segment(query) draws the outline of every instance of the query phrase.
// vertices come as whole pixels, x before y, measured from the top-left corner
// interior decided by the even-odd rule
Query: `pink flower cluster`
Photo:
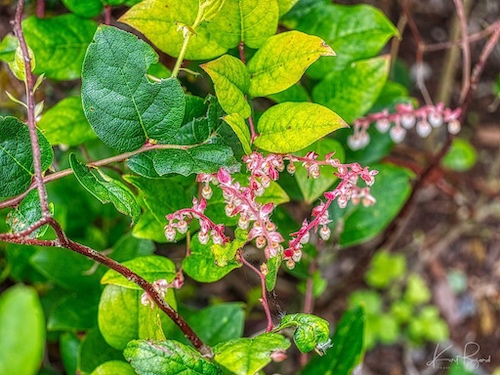
[[[328,208],[335,199],[343,209],[350,200],[355,204],[361,203],[366,206],[374,204],[376,199],[371,195],[369,188],[373,183],[377,171],[361,167],[358,163],[342,164],[339,159],[333,157],[333,153],[326,155],[324,160],[317,160],[318,154],[310,152],[303,157],[291,155],[270,154],[265,156],[256,151],[242,158],[249,172],[248,185],[243,185],[234,179],[228,171],[222,168],[215,174],[199,174],[196,181],[203,183],[202,200],[193,199],[193,207],[180,210],[165,217],[169,222],[165,227],[166,238],[170,241],[175,240],[176,232],[185,233],[187,229],[187,220],[198,219],[201,228],[198,234],[201,243],[206,244],[211,236],[214,243],[222,244],[230,240],[224,234],[224,226],[213,223],[204,213],[206,202],[212,195],[212,184],[221,189],[225,203],[225,212],[230,217],[238,215],[238,227],[248,231],[248,241],[254,241],[257,248],[263,249],[267,259],[279,255],[286,261],[288,267],[293,268],[294,264],[301,259],[303,245],[309,241],[311,231],[319,232],[320,239],[327,240],[330,236]],[[264,193],[271,183],[279,178],[279,173],[285,169],[285,161],[288,161],[287,170],[292,174],[295,170],[295,163],[300,163],[308,172],[309,177],[317,179],[320,175],[320,166],[327,165],[337,168],[336,176],[341,180],[335,189],[324,194],[326,200],[312,210],[312,221],[305,220],[297,233],[290,234],[292,238],[285,250],[283,245],[284,239],[271,219],[271,215],[275,208],[273,203],[260,203],[255,199]],[[361,188],[356,185],[360,177],[368,187]]]
[[[444,108],[444,104],[441,103],[435,106],[431,105],[423,106],[415,109],[412,104],[396,104],[396,113],[390,113],[386,110],[378,113],[374,113],[362,118],[358,119],[354,122],[354,134],[348,138],[348,145],[353,150],[358,150],[364,148],[370,141],[370,137],[367,131],[371,123],[375,122],[375,126],[379,132],[384,133],[388,131],[392,140],[397,143],[402,142],[405,137],[408,129],[415,127],[417,134],[423,138],[427,137],[431,132],[433,128],[439,128],[446,122],[449,134],[457,134],[461,128],[459,117],[461,113],[461,108],[454,109]]]
[[[154,281],[152,285],[162,298],[165,298],[166,293],[169,288],[179,289],[183,286],[184,282],[184,277],[182,272],[177,272],[176,276],[172,282],[168,283],[166,279],[161,279]],[[152,310],[155,306],[155,302],[149,293],[144,292],[141,297],[141,301],[142,305],[147,306],[149,305]]]

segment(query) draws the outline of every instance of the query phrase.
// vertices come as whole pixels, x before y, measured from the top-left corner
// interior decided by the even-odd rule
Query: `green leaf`
[[[86,118],[83,109],[80,97],[66,97],[60,101],[55,105],[45,112],[38,123],[38,126],[48,140],[53,145],[57,145],[62,144],[70,146],[74,146],[79,145],[83,142],[97,138]]]
[[[151,241],[142,239],[134,237],[130,234],[126,234],[118,240],[113,247],[111,254],[109,256],[113,259],[119,262],[123,262],[139,257],[148,256],[153,254],[155,250],[155,244]]]
[[[17,207],[7,215],[7,223],[11,228],[13,232],[21,232],[37,222],[42,218],[42,214],[38,192],[37,190],[31,190],[25,197]],[[32,232],[29,236],[31,238],[36,238],[44,235],[49,225],[45,225]],[[48,207],[53,214],[53,204],[51,202]]]
[[[34,53],[37,62],[34,73],[38,75],[44,73],[47,78],[58,80],[72,80],[80,77],[81,69],[86,49],[91,41],[97,26],[95,22],[91,20],[85,20],[70,14],[48,18],[39,18],[32,16],[24,20],[22,24],[27,43]]]
[[[228,341],[220,344],[214,347],[214,360],[219,364],[232,373],[239,375],[255,374],[272,361],[270,355],[274,352],[286,351],[289,347],[290,343],[286,338],[281,335],[272,333],[265,333],[252,338],[241,338]]]
[[[108,345],[102,336],[98,328],[89,330],[84,337],[80,345],[78,356],[77,367],[79,371],[84,374],[86,373],[90,373],[101,364],[113,360],[122,360],[123,356],[122,352],[115,349]]]
[[[443,166],[451,170],[462,172],[466,171],[470,169],[475,165],[477,158],[477,154],[474,148],[467,140],[459,138],[454,138],[449,150],[441,162]]]
[[[404,294],[404,300],[409,303],[414,305],[418,305],[426,303],[430,301],[431,297],[431,292],[426,284],[424,279],[419,275],[415,273],[411,273],[408,277],[407,283],[407,287]]]
[[[323,194],[338,178],[334,175],[336,169],[328,165],[320,167],[321,175],[315,179],[311,176],[308,176],[308,173],[306,169],[300,166],[297,169],[295,173],[295,178],[306,203],[311,204]],[[344,150],[342,146],[338,141],[329,138],[325,138],[316,142],[307,148],[307,151],[296,153],[300,156],[305,156],[307,152],[314,152],[319,155],[318,160],[324,160],[325,156],[331,152],[335,152],[335,158],[338,158],[342,163],[344,160]]]
[[[76,333],[72,332],[64,332],[60,337],[59,345],[59,349],[61,354],[61,359],[64,365],[64,368],[67,374],[72,374],[77,372],[77,368],[78,350],[81,342],[79,338]]]
[[[243,247],[248,241],[248,232],[239,228],[236,228],[235,233],[235,239],[223,245],[214,244],[210,247],[212,252],[214,256],[214,261],[216,265],[220,267],[224,267],[228,265],[228,263],[235,260],[235,256],[237,251]]]
[[[278,0],[279,11],[279,15],[280,17],[287,13],[299,0]]]
[[[70,165],[74,172],[75,176],[82,186],[103,204],[111,202],[118,211],[132,218],[132,223],[136,222],[140,216],[141,210],[137,202],[135,197],[125,184],[117,180],[112,179],[98,170],[100,176],[103,180],[98,179],[84,163],[78,162],[74,153],[70,154]]]
[[[200,7],[204,7],[203,16],[203,20],[208,21],[209,21],[217,15],[224,4],[225,0],[200,0]]]
[[[280,255],[276,255],[276,256],[269,258],[266,264],[268,272],[265,276],[266,288],[267,291],[271,291],[275,288],[278,272],[280,268],[280,266],[282,262],[282,258]]]
[[[31,264],[41,273],[50,280],[54,281],[58,285],[66,289],[74,291],[95,290],[99,288],[99,281],[104,271],[104,267],[101,266],[96,269],[93,261],[77,253],[69,251],[63,248],[40,248],[30,259]]]
[[[325,355],[321,357],[315,357],[306,365],[300,373],[302,375],[313,375],[317,374],[334,375],[350,375],[355,366],[360,363],[364,353],[363,346],[364,316],[364,311],[362,307],[355,307],[346,311],[337,325],[334,336],[332,337],[333,347],[327,350]]]
[[[73,13],[78,16],[86,18],[92,18],[100,14],[103,9],[103,4],[101,0],[88,0],[84,1],[78,0],[62,0],[63,4]]]
[[[243,117],[238,113],[233,113],[223,117],[223,120],[229,125],[236,135],[241,143],[244,151],[247,155],[252,152],[251,145],[251,137],[249,129]]]
[[[305,34],[297,31],[290,31],[275,35],[269,38],[248,63],[247,68],[251,76],[250,81],[249,94],[254,97],[265,96],[277,93],[283,91],[299,81],[307,68],[321,56],[332,56],[336,54],[332,50],[320,37]]]
[[[393,255],[386,251],[378,251],[373,258],[371,264],[370,269],[366,272],[365,277],[366,282],[371,286],[375,288],[386,288],[393,282],[403,277],[406,272],[406,260],[404,256],[400,254],[395,254]]]
[[[397,214],[411,192],[410,179],[413,175],[409,170],[388,164],[371,165],[371,168],[379,171],[374,184],[370,189],[371,193],[377,201],[375,205],[369,207],[359,206],[345,219],[344,230],[340,236],[340,244],[343,246],[350,246],[368,240],[381,232],[393,219]]]
[[[0,61],[11,62],[14,60],[15,54],[17,49],[19,45],[18,39],[12,34],[7,34],[2,40],[0,43]]]
[[[230,340],[240,338],[243,333],[245,318],[245,312],[242,303],[222,303],[207,307],[191,315],[186,319],[192,328],[207,345],[212,346]]]
[[[187,149],[173,149],[157,150],[153,158],[153,165],[158,175],[162,176],[170,174],[179,174],[185,176],[192,174],[207,173],[214,173],[218,171],[220,167],[224,167],[231,168],[236,162],[231,147],[215,144],[206,144]]]
[[[192,205],[192,197],[197,195],[197,186],[192,180],[183,178],[166,178],[154,180],[132,175],[125,175],[124,179],[140,190],[147,208],[147,211],[153,215],[157,222],[162,224],[161,229],[161,234],[164,238],[163,231],[163,227],[168,223],[164,215]]]
[[[85,114],[95,132],[104,143],[122,152],[135,150],[148,141],[167,142],[172,139],[180,128],[184,114],[185,104],[184,93],[177,79],[169,79],[152,82],[148,80],[146,73],[149,66],[159,60],[153,48],[132,34],[110,26],[99,26],[85,56],[82,72],[82,100]]]
[[[222,46],[228,49],[236,47],[240,42],[244,42],[249,48],[259,48],[268,38],[276,33],[278,24],[279,10],[277,0],[226,0],[222,8],[207,26],[210,36]]]
[[[193,375],[197,374],[204,375],[217,375],[222,374],[221,370],[212,362],[203,356],[193,348],[173,340],[159,341],[132,340],[127,346],[124,351],[124,356],[133,366],[137,374],[142,375],[176,375],[180,374]]]
[[[28,127],[15,117],[0,117],[0,179],[2,182],[0,185],[0,197],[6,197],[16,195],[22,193],[28,188],[32,181],[34,176],[33,157]],[[42,171],[47,170],[52,162],[53,156],[53,152],[49,143],[42,133],[38,131],[38,137],[41,154],[41,165]]]
[[[314,88],[312,92],[312,96],[313,100],[337,112],[347,123],[351,123],[357,118],[361,117],[374,105],[384,86],[388,76],[390,64],[389,56],[383,56],[366,60],[362,60],[354,62],[344,69],[340,71],[334,71],[330,73],[319,82]]]
[[[250,106],[246,100],[245,95],[248,90],[250,83],[250,76],[245,65],[238,59],[229,55],[224,55],[217,59],[199,66],[207,72],[213,81],[216,94],[221,105],[225,112],[229,114],[238,113],[244,118],[248,118],[251,114]]]
[[[171,56],[178,57],[184,41],[182,31],[177,29],[179,25],[192,25],[194,22],[198,13],[199,5],[199,0],[144,0],[133,7],[118,20],[127,24],[138,30],[146,36],[157,48]],[[196,36],[190,39],[186,52],[185,59],[211,59],[225,53],[227,49],[219,44],[209,32],[206,23],[202,23],[196,29]]]
[[[154,241],[158,243],[165,243],[167,242],[166,238],[164,234],[164,225],[166,225],[166,222],[163,224],[159,222],[151,212],[145,211],[141,216],[138,222],[133,228],[132,233],[134,237],[141,239],[145,239]]]
[[[37,294],[33,287],[18,285],[5,290],[0,297],[0,374],[32,375],[37,373],[42,361],[44,352],[45,336],[44,320],[43,311]]]
[[[61,298],[52,308],[49,314],[47,325],[47,329],[50,331],[83,331],[95,327],[97,324],[97,307],[99,299],[99,293],[92,293],[84,292],[80,293],[68,294]]]
[[[269,95],[267,97],[277,103],[290,102],[306,102],[311,101],[309,94],[305,88],[299,82],[293,85],[285,90],[275,94]]]
[[[123,361],[115,360],[113,361],[109,361],[102,364],[97,367],[90,375],[115,375],[119,374],[122,375],[137,375],[131,365]]]
[[[200,244],[197,235],[191,239],[191,252],[182,262],[182,268],[190,277],[199,282],[208,283],[218,281],[234,269],[241,267],[241,264],[235,260],[229,260],[225,266],[218,266],[215,262],[215,256],[211,249],[211,241],[209,244],[205,245]]]
[[[153,309],[149,306],[144,306],[141,302],[142,290],[131,289],[116,285],[106,285],[103,291],[99,305],[98,316],[98,326],[106,342],[112,347],[118,350],[124,349],[129,341],[137,338],[150,339],[164,339],[163,330],[171,327],[174,323],[156,305]],[[176,303],[173,290],[169,289],[166,294],[165,300],[171,307],[176,308]],[[169,273],[164,273],[167,278]]]
[[[265,191],[263,195],[255,198],[256,202],[260,204],[273,203],[276,205],[278,205],[290,202],[290,198],[284,189],[275,181],[271,181],[270,185]]]
[[[315,349],[322,352],[327,348],[330,347],[329,330],[329,323],[325,320],[319,317],[310,314],[298,313],[283,316],[279,326],[273,330],[278,331],[290,327],[294,327],[294,341],[298,349],[303,353],[307,353]]]
[[[169,259],[162,256],[151,255],[149,256],[140,257],[121,263],[126,267],[151,283],[160,279],[166,279],[169,283],[176,277],[176,268],[174,263]],[[131,289],[142,290],[137,284],[127,279],[122,275],[110,268],[104,275],[101,280],[101,284],[107,284],[116,285]]]
[[[338,115],[327,108],[315,103],[301,103],[288,102],[278,104],[268,109],[260,118],[258,124],[259,137],[255,140],[255,145],[260,148],[269,152],[282,153],[293,152],[298,151],[310,145],[331,132],[346,126],[344,122]]]
[[[284,18],[282,22],[285,26],[322,37],[336,52],[338,57],[334,58],[321,59],[309,69],[308,74],[315,79],[320,79],[333,70],[342,70],[354,61],[370,58],[376,56],[391,37],[399,35],[396,28],[382,12],[374,7],[367,5],[344,6],[318,1],[311,5],[306,3],[301,7],[300,3],[288,14]]]

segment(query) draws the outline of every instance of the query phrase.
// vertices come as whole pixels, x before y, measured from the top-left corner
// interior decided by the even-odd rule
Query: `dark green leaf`
[[[64,332],[60,337],[59,347],[61,354],[61,359],[64,365],[65,372],[71,374],[75,374],[77,370],[78,351],[80,344],[80,340],[76,333],[72,332]]]
[[[363,347],[364,315],[364,311],[362,307],[355,307],[345,313],[337,325],[335,333],[332,339],[333,347],[327,350],[325,356],[313,358],[300,373],[302,375],[313,375],[317,374],[334,375],[350,375],[354,367],[361,361],[364,352]]]
[[[206,144],[187,149],[172,149],[158,150],[153,157],[153,164],[156,171],[160,176],[171,174],[179,174],[185,176],[192,174],[207,173],[214,173],[218,171],[220,167],[224,167],[229,168],[235,165],[236,161],[231,148],[227,146],[211,144]]]
[[[49,18],[39,18],[32,16],[23,21],[23,29],[27,43],[32,50],[36,58],[36,65],[34,73],[39,74],[44,73],[46,77],[58,80],[70,80],[79,78],[86,49],[91,41],[97,26],[95,22],[91,20],[85,20],[70,14]]]
[[[98,138],[90,126],[84,114],[80,97],[66,97],[59,102],[44,113],[38,124],[40,129],[52,145],[64,144],[70,146],[75,146],[89,140]]]
[[[96,328],[87,332],[80,345],[78,357],[78,363],[77,368],[82,373],[90,373],[101,364],[113,360],[119,360],[123,359],[123,355],[121,351],[115,349],[108,345],[102,336],[98,328]]]
[[[96,32],[94,40],[89,47],[84,61],[82,73],[82,98],[84,111],[93,129],[104,143],[120,151],[133,151],[149,141],[168,142],[174,137],[181,125],[184,114],[185,104],[184,93],[177,79],[169,79],[152,82],[147,79],[146,73],[149,66],[158,61],[158,56],[150,46],[132,34],[109,26],[100,26]]]
[[[278,255],[268,259],[267,263],[268,272],[265,276],[266,284],[266,288],[268,291],[272,291],[275,287],[278,273],[280,266],[282,262],[282,256]]]
[[[211,249],[211,241],[209,244],[205,245],[200,244],[197,236],[192,238],[191,245],[191,253],[182,262],[182,268],[190,277],[197,281],[207,283],[219,280],[234,269],[241,267],[241,264],[235,260],[229,260],[225,266],[220,266],[216,265],[214,254]]]
[[[123,265],[132,271],[138,274],[149,282],[152,283],[159,279],[166,279],[169,283],[175,278],[176,272],[175,264],[169,259],[165,257],[153,255],[150,256],[138,257],[134,259],[124,262]],[[142,290],[138,285],[127,279],[122,275],[110,268],[105,274],[101,280],[101,284],[107,284],[116,285],[131,289]]]
[[[37,222],[42,218],[42,214],[38,192],[37,190],[31,190],[16,208],[7,215],[7,222],[10,226],[13,232],[20,232],[28,228],[33,224]],[[30,233],[30,238],[42,237],[48,228],[48,224]],[[53,213],[53,206],[51,203],[49,206],[51,212]]]
[[[101,12],[103,8],[103,4],[101,0],[88,0],[84,1],[78,0],[62,0],[63,4],[73,13],[78,16],[88,18],[92,18],[96,16]]]
[[[148,240],[137,238],[129,234],[125,234],[113,247],[113,251],[109,256],[119,262],[123,262],[139,257],[150,255],[155,251],[155,247],[153,242]]]
[[[379,171],[374,184],[371,188],[371,193],[377,201],[373,206],[368,207],[358,206],[347,217],[344,224],[344,230],[340,237],[340,244],[343,246],[350,246],[365,241],[381,232],[395,217],[406,200],[410,192],[410,179],[413,175],[409,170],[388,164],[378,164],[370,167]]]
[[[86,165],[76,160],[75,154],[70,154],[70,165],[74,172],[75,176],[82,186],[102,203],[106,203],[111,202],[119,212],[131,217],[133,223],[137,221],[140,215],[141,211],[136,199],[128,187],[121,182],[110,178],[98,170],[101,180],[96,177]]]
[[[0,185],[0,197],[6,197],[22,193],[28,188],[34,176],[33,157],[28,127],[15,117],[0,117],[0,179],[2,182]],[[49,143],[42,133],[38,131],[38,136],[41,153],[41,163],[42,171],[48,169],[52,162],[53,153]]]
[[[265,333],[252,338],[241,338],[228,341],[220,344],[214,347],[214,360],[225,368],[232,374],[242,375],[255,374],[272,361],[270,355],[274,352],[280,352],[285,351],[289,348],[290,343],[286,338],[281,335],[272,333]]]
[[[36,291],[31,287],[21,285],[17,285],[3,292],[0,298],[0,374],[32,375],[36,374],[39,368],[44,354],[45,332],[43,311]]]
[[[47,327],[48,331],[55,331],[59,330],[64,331],[80,331],[87,330],[96,326],[97,324],[97,307],[99,299],[99,295],[97,292],[93,293],[86,292],[82,293],[68,294],[56,303],[51,310],[48,318]]]

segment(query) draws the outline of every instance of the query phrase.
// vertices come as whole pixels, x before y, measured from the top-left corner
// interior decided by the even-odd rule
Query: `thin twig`
[[[28,48],[22,29],[21,22],[22,22],[23,0],[18,0],[14,23],[14,32],[19,41],[19,43],[22,53],[25,66],[25,77],[27,104],[28,125],[33,157],[35,184],[39,195],[42,217],[50,217],[50,212],[48,202],[47,194],[43,180],[41,164],[41,153],[38,138],[35,115],[34,81],[34,77],[32,73],[32,66]]]
[[[260,277],[262,292],[262,297],[260,300],[266,314],[267,322],[266,332],[270,332],[273,328],[273,324],[270,310],[269,305],[267,298],[267,293],[265,276],[262,273],[262,272],[255,267],[249,262],[245,259],[243,254],[241,250],[239,252],[239,258],[243,264],[249,268],[258,275],[259,279]]]
[[[463,0],[453,0],[455,4],[460,25],[461,36],[462,42],[463,67],[462,72],[462,87],[460,95],[460,102],[463,102],[465,96],[468,91],[468,87],[470,83],[471,65],[470,49],[470,45],[468,39],[468,31],[467,22],[462,1]]]
[[[45,0],[37,0],[36,16],[39,18],[44,18],[45,14]]]

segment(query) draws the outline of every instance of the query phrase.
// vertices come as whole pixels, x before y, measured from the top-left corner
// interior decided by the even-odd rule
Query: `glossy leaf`
[[[118,375],[116,374],[125,375],[136,375],[136,373],[129,363],[122,361],[114,360],[116,361],[109,361],[102,364],[97,367],[90,375]]]
[[[132,34],[109,26],[100,26],[94,35],[94,41],[90,44],[83,64],[82,75],[82,101],[85,114],[95,132],[104,143],[120,151],[131,151],[137,149],[147,141],[167,142],[173,138],[180,128],[184,114],[185,104],[184,93],[177,79],[169,79],[151,82],[145,74],[150,65],[158,61],[158,56],[150,46]]]
[[[176,375],[181,374],[218,375],[223,373],[213,362],[203,356],[193,348],[173,340],[159,341],[132,340],[127,346],[124,351],[124,355],[134,368],[137,374],[142,375]]]
[[[290,31],[275,35],[266,40],[264,44],[256,53],[248,63],[247,68],[251,76],[250,81],[249,94],[254,97],[265,96],[280,92],[290,87],[300,80],[306,69],[321,56],[332,56],[336,54],[332,50],[320,37],[305,34],[297,31]]]
[[[82,186],[102,203],[106,203],[111,202],[119,212],[131,217],[133,223],[137,221],[141,212],[140,206],[138,204],[135,197],[129,189],[121,182],[110,178],[99,171],[99,176],[101,179],[97,178],[86,165],[76,160],[76,155],[70,154],[70,164],[75,176]]]
[[[278,351],[285,351],[289,348],[290,343],[286,338],[281,335],[272,333],[265,333],[252,338],[240,338],[222,343],[214,347],[214,360],[232,373],[239,375],[255,374],[271,362],[271,353]]]
[[[78,370],[82,373],[90,373],[101,364],[108,361],[119,360],[123,360],[123,356],[122,352],[115,349],[108,345],[102,336],[98,328],[90,329],[84,336],[80,345],[77,364]]]
[[[199,66],[207,72],[212,79],[217,97],[224,111],[229,114],[238,113],[244,118],[248,118],[251,114],[251,110],[245,96],[248,90],[250,83],[250,76],[245,65],[238,59],[229,55],[223,55],[222,57]]]
[[[101,0],[88,0],[84,1],[78,0],[62,0],[63,4],[73,13],[78,16],[88,18],[92,18],[98,15],[103,9],[103,4]]]
[[[325,355],[321,357],[315,357],[308,363],[300,373],[302,375],[329,374],[342,375],[350,375],[355,366],[360,362],[364,354],[363,343],[364,321],[364,310],[360,307],[354,307],[344,313],[336,328],[335,333],[332,338],[333,346],[327,350]]]
[[[18,285],[5,290],[0,297],[0,374],[32,375],[37,373],[43,359],[45,339],[45,330],[44,326],[45,322],[43,312],[37,292],[31,287]]]
[[[228,260],[226,266],[218,266],[215,262],[215,256],[211,249],[211,243],[204,245],[200,244],[197,236],[192,238],[191,243],[191,252],[182,262],[182,267],[186,274],[198,282],[203,282],[207,283],[214,282],[222,278],[234,269],[241,267],[241,264],[235,260]]]
[[[267,38],[275,34],[278,26],[279,10],[277,0],[226,0],[222,8],[217,15],[207,26],[210,36],[222,46],[228,49],[236,47],[240,42],[244,42],[249,48],[259,48],[265,42]]]
[[[245,318],[245,313],[243,304],[239,303],[222,303],[207,307],[189,316],[187,320],[190,325],[202,340],[205,344],[212,346],[233,339],[240,338],[243,333]]]
[[[85,20],[70,14],[48,18],[39,18],[32,16],[23,21],[23,29],[27,43],[33,51],[37,63],[34,73],[39,74],[44,73],[47,78],[58,80],[70,80],[79,78],[86,50],[98,25],[93,20]]]
[[[42,214],[38,192],[37,190],[31,190],[25,197],[17,207],[7,215],[7,223],[11,228],[13,232],[21,232],[37,222],[42,218]],[[42,236],[49,227],[45,225],[40,228],[32,232],[28,237],[34,238]],[[53,214],[53,204],[49,204],[49,209]]]
[[[388,164],[371,165],[370,167],[379,171],[375,182],[370,191],[377,201],[375,205],[368,207],[359,206],[345,219],[344,230],[340,236],[340,244],[343,246],[348,246],[365,241],[381,232],[393,219],[397,214],[409,195],[411,189],[410,184],[410,179],[413,175],[409,170]]]
[[[125,13],[119,20],[135,28],[145,35],[157,48],[171,56],[176,57],[178,56],[184,40],[182,31],[177,29],[179,25],[192,25],[198,13],[199,0],[143,0]],[[196,29],[196,37],[191,37],[185,56],[186,59],[211,59],[225,53],[227,49],[219,44],[209,32],[206,23],[202,23]]]
[[[167,223],[160,223],[151,212],[145,210],[137,223],[133,228],[132,233],[134,237],[142,239],[152,240],[158,243],[165,243],[167,242],[166,238],[164,234],[164,225]]]
[[[158,222],[162,224],[161,229],[161,233],[164,238],[163,227],[168,223],[164,215],[192,205],[192,197],[196,195],[197,188],[193,181],[179,178],[157,179],[154,180],[132,175],[127,175],[123,178],[140,190],[149,213],[151,213]]]
[[[220,11],[226,0],[201,0],[200,3],[200,7],[204,7],[203,14],[203,20],[208,21],[209,21],[215,17]]]
[[[285,315],[282,319],[279,326],[273,331],[278,331],[290,327],[294,327],[294,332],[293,339],[298,349],[303,353],[307,353],[315,349],[328,348],[330,343],[329,336],[329,325],[327,321],[317,316],[311,315],[312,314],[296,313],[298,314]]]
[[[262,149],[270,152],[283,153],[299,151],[315,142],[331,132],[346,126],[344,122],[338,115],[327,108],[315,103],[301,103],[288,102],[278,104],[268,109],[260,118],[258,124],[258,130],[259,136],[255,141],[255,145]]]
[[[381,92],[387,79],[390,65],[390,61],[388,55],[371,59],[357,61],[351,64],[342,71],[333,71],[320,81],[314,88],[312,92],[313,100],[337,112],[347,123],[351,123],[357,118],[362,116],[373,106]]]
[[[299,82],[296,84],[291,86],[285,90],[275,94],[269,95],[267,97],[277,103],[290,102],[306,102],[311,101],[309,94],[305,88]]]
[[[61,144],[71,146],[79,145],[83,142],[97,138],[97,136],[92,129],[85,116],[80,97],[66,97],[45,112],[38,123],[38,126],[48,140],[53,145],[57,145]]]
[[[173,323],[156,305],[153,309],[148,305],[146,306],[141,303],[142,290],[131,289],[116,285],[106,285],[102,293],[101,299],[99,303],[98,318],[98,326],[106,342],[112,347],[118,350],[124,349],[129,341],[139,338],[150,339],[164,339],[164,336],[162,327],[170,327]],[[169,289],[165,297],[166,301],[171,307],[176,308],[176,303],[173,291]],[[164,273],[169,283],[173,278],[168,279],[168,273]]]
[[[97,325],[97,306],[99,299],[99,295],[97,292],[93,293],[85,292],[83,293],[68,294],[60,299],[52,308],[48,317],[47,328],[50,331],[82,331],[90,329]]]
[[[28,127],[15,117],[0,117],[0,179],[2,182],[0,185],[0,197],[7,197],[22,193],[28,188],[31,183],[34,176],[33,157]],[[38,136],[41,153],[41,163],[42,171],[46,171],[52,162],[53,152],[47,140],[40,131]]]
[[[287,13],[299,0],[278,0],[279,12],[280,17]]]
[[[396,28],[384,14],[378,9],[369,5],[363,5],[345,6],[318,1],[313,3],[298,4],[283,20],[284,25],[308,33],[316,35],[324,39],[337,53],[337,57],[321,59],[309,69],[308,74],[315,79],[320,79],[333,70],[344,70],[351,62],[376,56],[391,37],[399,35]]]
[[[243,149],[246,154],[250,154],[252,152],[251,145],[251,137],[249,129],[244,119],[240,114],[236,113],[231,113],[233,114],[228,115],[223,118],[225,122],[229,125],[236,135],[241,143]]]
[[[308,172],[305,168],[298,166],[294,175],[298,185],[306,203],[311,204],[323,194],[338,178],[334,175],[336,169],[330,166],[326,165],[320,167],[320,176],[315,179],[311,176],[308,176]],[[307,148],[307,151],[296,153],[300,156],[305,156],[307,152],[315,152],[318,156],[318,160],[324,160],[324,156],[335,151],[335,158],[338,158],[342,163],[344,160],[344,150],[342,146],[338,141],[329,138],[325,138],[316,142]]]
[[[121,263],[129,269],[142,277],[151,283],[160,279],[166,279],[170,281],[174,279],[176,275],[176,268],[174,263],[168,258],[160,256],[150,255],[151,256],[140,257]],[[104,275],[101,280],[101,284],[107,284],[116,285],[131,289],[142,290],[138,285],[127,279],[122,275],[110,268]]]

